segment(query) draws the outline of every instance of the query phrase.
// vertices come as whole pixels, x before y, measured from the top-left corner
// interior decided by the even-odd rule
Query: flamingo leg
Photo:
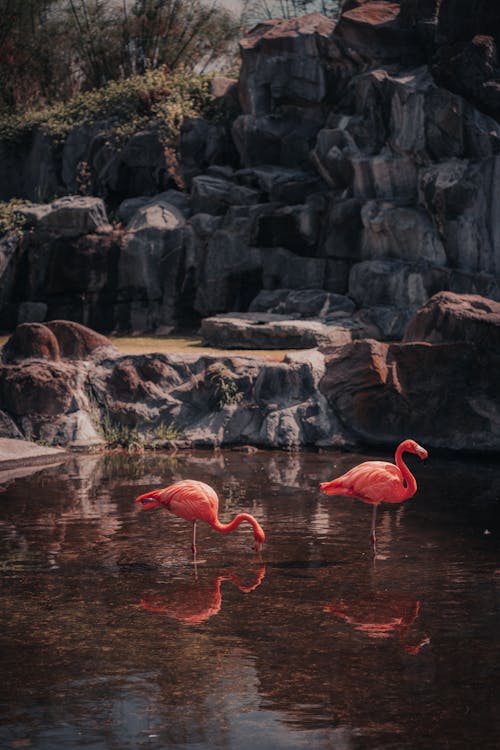
[[[376,555],[376,531],[375,533],[376,517],[377,505],[376,502],[373,506],[371,528],[370,539],[372,547],[373,554]]]
[[[192,548],[193,556],[196,557],[197,548],[196,547],[196,521],[193,521],[192,543]]]

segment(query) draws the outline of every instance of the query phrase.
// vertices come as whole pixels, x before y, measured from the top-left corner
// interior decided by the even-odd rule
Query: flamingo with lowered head
[[[421,459],[427,459],[428,451],[411,439],[406,439],[396,449],[395,457],[396,465],[392,463],[383,461],[367,461],[356,466],[341,476],[330,481],[321,483],[320,490],[328,495],[340,495],[357,498],[365,502],[373,505],[371,536],[372,547],[375,552],[376,537],[375,532],[376,510],[379,502],[392,503],[400,503],[412,497],[418,488],[415,478],[403,461],[402,456],[404,452],[416,454]]]
[[[203,521],[207,523],[215,530],[222,533],[229,533],[239,526],[242,522],[247,522],[252,526],[255,542],[255,548],[258,552],[265,540],[265,535],[263,529],[254,517],[246,513],[240,513],[230,522],[226,524],[221,523],[218,518],[218,496],[212,487],[200,481],[187,479],[176,482],[163,489],[153,490],[137,497],[135,503],[140,503],[144,509],[148,509],[156,507],[163,507],[175,515],[193,523],[192,546],[193,553],[196,557],[196,521]]]

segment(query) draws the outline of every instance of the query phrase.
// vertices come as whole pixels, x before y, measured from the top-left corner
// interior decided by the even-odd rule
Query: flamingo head
[[[143,509],[150,509],[161,505],[161,490],[154,490],[139,496],[136,498],[135,503],[139,503]]]
[[[255,550],[259,553],[265,540],[265,535],[264,531],[258,522],[256,522],[253,530],[254,534],[255,546]]]
[[[413,453],[417,455],[421,460],[427,459],[428,455],[427,450],[411,439],[407,439],[409,440],[405,440],[402,446],[403,451]]]

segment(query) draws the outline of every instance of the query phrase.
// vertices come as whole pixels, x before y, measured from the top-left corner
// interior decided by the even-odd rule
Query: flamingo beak
[[[139,503],[143,509],[148,509],[152,508],[157,507],[161,504],[158,497],[159,491],[155,490],[144,494],[136,498],[135,503]]]
[[[416,447],[416,452],[420,459],[423,460],[427,459],[428,455],[428,453],[426,449],[417,444]]]

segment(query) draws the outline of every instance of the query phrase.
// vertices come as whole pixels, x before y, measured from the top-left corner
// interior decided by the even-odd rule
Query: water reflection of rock
[[[192,578],[182,582],[176,581],[170,585],[157,586],[155,591],[148,592],[141,600],[140,605],[145,610],[177,620],[186,624],[195,625],[200,623],[219,613],[222,603],[222,594],[221,587],[223,582],[230,581],[243,593],[249,593],[255,590],[262,582],[265,576],[266,566],[261,564],[255,570],[245,576],[249,580],[246,584],[235,569],[230,569],[219,572],[205,569]]]

